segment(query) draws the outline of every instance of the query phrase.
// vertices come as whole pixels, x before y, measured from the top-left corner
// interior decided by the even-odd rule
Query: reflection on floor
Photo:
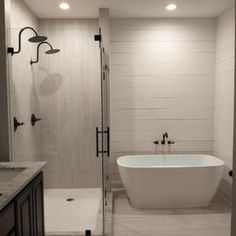
[[[210,207],[201,209],[192,209],[170,210],[158,210],[136,209],[131,206],[124,191],[121,191],[114,194],[114,236],[148,236],[152,235],[161,236],[230,236],[230,219],[231,221],[230,206],[218,195],[216,195]]]
[[[85,235],[85,230],[88,229],[93,232],[97,231],[97,225],[100,229],[101,222],[99,222],[101,219],[100,213],[101,193],[101,188],[89,188],[87,189],[45,189],[45,225],[46,235]],[[69,201],[66,200],[69,199]]]

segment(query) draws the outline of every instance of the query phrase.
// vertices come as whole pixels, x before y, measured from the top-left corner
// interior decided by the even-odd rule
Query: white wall
[[[112,64],[111,89],[111,124],[112,132],[111,139],[112,151],[114,157],[127,153],[161,153],[165,152],[178,153],[212,153],[213,149],[214,78],[215,74],[215,59],[216,21],[212,19],[113,19],[111,30],[111,60]],[[166,130],[171,138],[177,143],[171,146],[161,144],[156,147],[152,142],[156,139],[160,140],[162,135]],[[118,179],[117,165],[113,163],[113,180]]]
[[[231,184],[231,179],[228,175],[228,171],[232,169],[233,141],[233,135],[234,101],[234,37],[235,26],[234,11],[234,6],[220,17],[217,22],[217,34],[216,57],[216,67],[215,90],[215,103],[214,136],[214,154],[223,160],[224,160],[226,166],[224,176],[224,181],[222,182],[222,186],[223,190],[226,194],[230,194]]]

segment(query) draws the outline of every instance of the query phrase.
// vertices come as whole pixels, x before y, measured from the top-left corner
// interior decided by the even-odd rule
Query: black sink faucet
[[[166,138],[168,138],[168,133],[166,132],[164,133],[163,134],[163,138],[161,142],[162,145],[165,145],[166,142]]]

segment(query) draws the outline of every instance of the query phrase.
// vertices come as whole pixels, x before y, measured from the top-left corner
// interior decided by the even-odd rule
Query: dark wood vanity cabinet
[[[45,235],[44,222],[44,197],[43,182],[43,178],[42,174],[36,178],[32,185],[33,199],[33,207],[34,223],[34,230],[35,236],[43,236]]]
[[[33,206],[33,199],[32,188],[33,187],[29,186],[16,198],[15,202],[16,208],[16,213],[15,211],[16,217],[16,231],[18,236],[34,235],[34,225]]]
[[[14,210],[14,205],[13,203],[9,203],[8,206],[3,209],[0,213],[0,235],[3,236],[8,235],[6,236],[15,235],[15,223]]]
[[[45,236],[44,229],[44,216],[43,193],[43,176],[41,172],[40,174],[33,179],[8,205],[8,206],[3,209],[0,213],[0,236]]]

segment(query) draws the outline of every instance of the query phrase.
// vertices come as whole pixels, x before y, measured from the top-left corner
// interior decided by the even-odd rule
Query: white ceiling
[[[98,8],[109,8],[111,17],[216,17],[218,16],[233,4],[235,0],[173,0],[178,6],[177,10],[173,12],[169,12],[165,10],[165,6],[172,1],[166,0],[64,0],[64,1],[69,3],[71,7],[69,11],[63,11],[58,8],[58,6],[63,0],[23,0],[36,15],[40,18],[98,18]]]

